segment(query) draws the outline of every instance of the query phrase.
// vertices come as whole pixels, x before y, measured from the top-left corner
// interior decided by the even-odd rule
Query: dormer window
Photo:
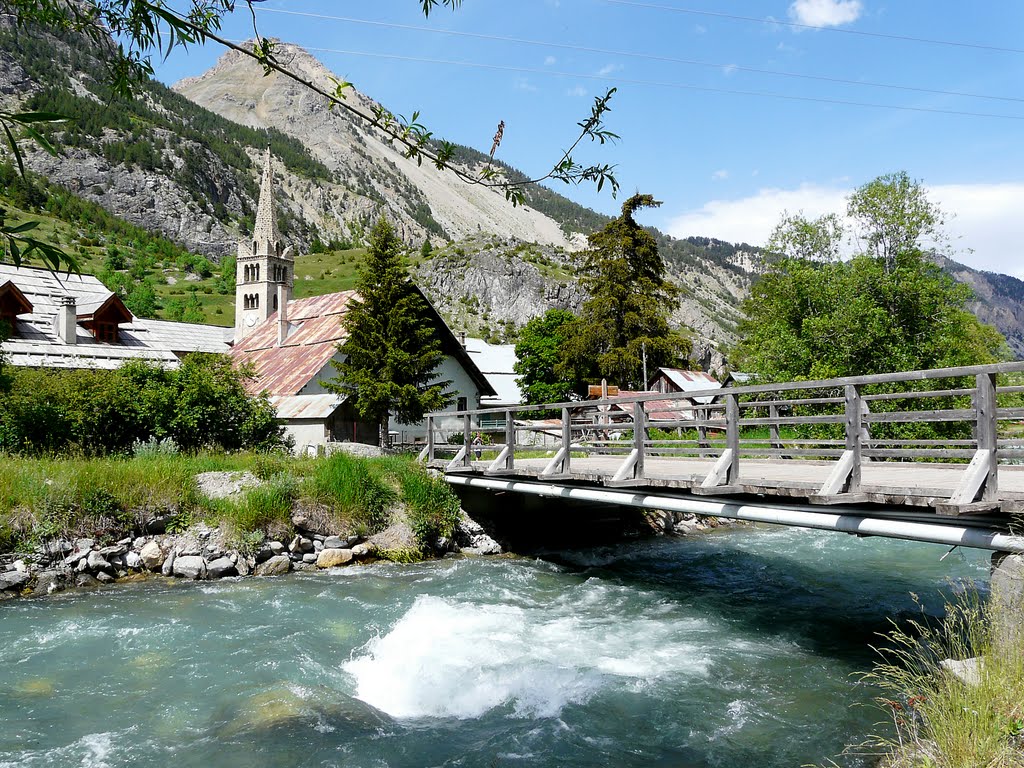
[[[92,332],[96,342],[119,344],[119,324],[131,322],[133,318],[131,313],[116,294],[111,294],[106,300],[90,309],[87,304],[79,306],[80,312],[77,317],[78,323]]]
[[[15,333],[18,315],[32,313],[33,306],[18,287],[12,281],[6,281],[0,288],[0,324],[6,325],[11,334]]]

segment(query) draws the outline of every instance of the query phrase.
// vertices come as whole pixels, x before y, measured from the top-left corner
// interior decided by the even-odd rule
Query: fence
[[[560,435],[556,450],[539,476],[552,480],[570,478],[574,461],[591,456],[622,455],[622,461],[606,485],[643,485],[647,457],[689,457],[715,460],[699,487],[724,492],[737,489],[743,460],[753,458],[795,461],[827,459],[835,464],[817,495],[820,500],[848,501],[858,495],[865,461],[962,463],[966,465],[949,504],[963,507],[997,500],[999,465],[1024,459],[1024,441],[1014,435],[1024,417],[1024,363],[1018,362],[810,381],[762,384],[680,393],[643,393],[625,397],[506,408],[504,443],[486,447],[498,451],[483,470],[486,475],[515,474],[517,457],[530,447],[516,444],[517,424],[548,411],[560,412],[561,418],[546,426]],[[474,469],[473,434],[482,415],[494,415],[493,408],[444,413],[462,419],[462,444],[450,445],[434,429],[436,413],[427,416],[427,443],[420,458],[435,463],[442,454],[455,453],[444,465],[449,473]]]

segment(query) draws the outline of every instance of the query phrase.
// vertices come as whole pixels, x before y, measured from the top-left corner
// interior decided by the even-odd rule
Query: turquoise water
[[[940,562],[944,547],[801,530],[763,528],[552,555],[549,559],[453,559],[412,566],[380,565],[274,579],[197,583],[157,581],[53,598],[0,603],[0,766],[162,766],[218,768],[261,766],[792,766],[823,761],[872,729],[880,714],[869,705],[872,693],[853,676],[872,664],[869,648],[890,617],[914,614],[913,591],[931,611],[941,609],[940,590],[987,579],[987,553],[959,550]]]

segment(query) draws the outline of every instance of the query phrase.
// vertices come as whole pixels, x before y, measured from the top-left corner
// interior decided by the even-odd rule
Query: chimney
[[[466,332],[461,330],[458,334],[458,339],[460,344],[464,349],[466,346]]]
[[[77,319],[76,300],[74,296],[67,295],[60,297],[60,302],[56,319],[57,333],[58,337],[63,343],[72,345],[76,344],[77,336]]]
[[[280,282],[277,286],[278,322],[278,346],[283,346],[288,336],[289,327],[287,305],[288,302],[286,285]]]

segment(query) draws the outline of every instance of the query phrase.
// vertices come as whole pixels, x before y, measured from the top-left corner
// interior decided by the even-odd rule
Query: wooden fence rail
[[[648,458],[685,456],[715,460],[695,491],[720,493],[739,492],[742,461],[752,458],[792,461],[832,459],[830,473],[812,500],[826,505],[861,501],[862,474],[866,461],[963,462],[955,491],[944,502],[947,513],[984,511],[998,505],[1000,464],[1024,458],[1024,428],[1015,439],[1010,422],[1024,420],[1024,384],[999,382],[999,378],[1024,373],[1024,363],[1018,362],[812,381],[775,383],[676,393],[644,393],[616,398],[505,408],[503,442],[481,447],[473,444],[481,416],[495,417],[494,408],[434,413],[427,415],[427,442],[420,459],[435,463],[441,454],[455,453],[444,465],[447,472],[476,471],[482,450],[499,451],[483,470],[486,475],[515,474],[517,453],[538,449],[518,440],[523,431],[549,436],[554,450],[539,476],[552,481],[571,477],[576,457],[623,456],[606,486],[642,485],[646,482],[645,465]],[[460,420],[461,441],[451,445],[452,429],[443,434],[437,427],[455,418]],[[560,418],[537,423],[530,418],[560,412]]]

